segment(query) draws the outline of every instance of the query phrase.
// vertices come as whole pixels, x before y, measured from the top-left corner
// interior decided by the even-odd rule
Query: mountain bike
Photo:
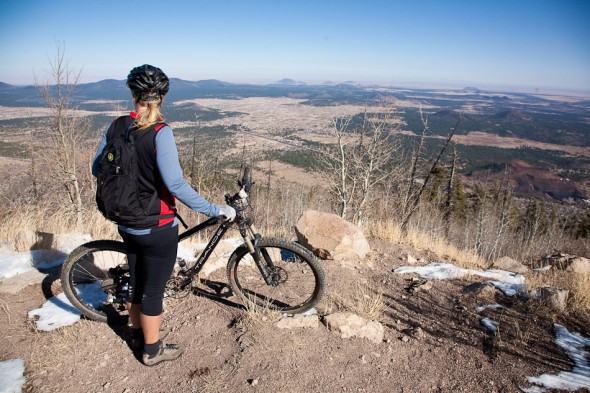
[[[225,194],[226,203],[236,209],[236,218],[230,222],[221,217],[210,218],[180,234],[179,243],[206,228],[217,226],[206,246],[194,262],[190,264],[177,257],[177,265],[166,286],[165,296],[179,298],[194,292],[200,280],[199,272],[229,228],[236,225],[244,242],[233,251],[228,260],[226,274],[230,292],[226,297],[235,295],[249,307],[265,308],[291,314],[302,313],[314,307],[323,295],[326,286],[324,269],[313,254],[298,243],[282,239],[261,236],[248,213],[253,210],[248,199],[253,185],[251,168],[245,168],[242,177],[238,182],[239,191],[233,195]],[[123,242],[111,240],[98,240],[86,243],[75,249],[64,262],[61,275],[62,288],[69,301],[86,317],[103,322],[112,322],[125,318],[127,290],[129,281],[129,271]]]

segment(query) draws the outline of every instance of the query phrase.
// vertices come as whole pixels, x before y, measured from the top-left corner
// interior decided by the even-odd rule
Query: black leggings
[[[132,304],[141,304],[141,313],[148,316],[157,316],[161,314],[165,285],[171,275],[176,259],[178,243],[178,227],[174,226],[169,228],[159,229],[147,235],[134,235],[119,231],[124,241],[130,272],[128,299]]]

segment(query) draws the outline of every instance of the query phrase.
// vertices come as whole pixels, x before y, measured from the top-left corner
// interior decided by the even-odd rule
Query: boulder
[[[488,282],[477,282],[467,286],[463,288],[463,292],[474,295],[478,297],[487,298],[493,298],[496,293],[496,287],[492,284]]]
[[[40,284],[45,279],[46,275],[34,269],[22,273],[12,277],[0,280],[0,293],[7,294],[15,294],[27,287],[31,285]]]
[[[574,257],[564,253],[553,253],[555,254],[548,255],[542,258],[541,262],[543,266],[548,265],[560,270],[564,270],[567,266],[567,261]]]
[[[549,265],[556,269],[569,271],[577,273],[590,273],[590,259],[573,255],[562,253],[555,253],[550,255],[549,255],[542,259],[541,262],[543,266]]]
[[[310,250],[318,257],[324,259],[331,259],[339,261],[363,260],[370,251],[370,247],[368,242],[362,233],[357,227],[336,215],[312,210],[308,210],[301,216],[296,225],[295,229],[299,243]]]
[[[571,259],[570,258],[568,265],[565,270],[577,273],[581,273],[590,274],[590,259],[582,257],[575,257]]]
[[[511,258],[507,257],[502,257],[493,262],[491,266],[493,269],[503,270],[515,273],[525,273],[529,270],[525,265]]]
[[[565,311],[567,305],[567,301],[569,294],[569,290],[547,287],[541,287],[537,293],[539,298],[543,299],[550,308],[556,311],[561,312]]]
[[[342,338],[346,338],[355,337],[364,338],[376,344],[383,342],[384,330],[382,325],[377,321],[368,320],[352,313],[334,313],[324,317],[323,321],[329,330],[337,334]]]

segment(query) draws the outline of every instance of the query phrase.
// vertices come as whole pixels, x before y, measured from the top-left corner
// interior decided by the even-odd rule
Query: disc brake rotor
[[[277,266],[274,266],[270,268],[270,274],[272,281],[272,286],[276,286],[285,282],[286,282],[288,278],[288,274],[286,270],[281,267]]]

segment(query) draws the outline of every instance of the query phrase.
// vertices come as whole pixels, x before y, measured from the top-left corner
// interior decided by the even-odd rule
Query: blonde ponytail
[[[139,101],[140,106],[147,106],[147,109],[136,116],[135,123],[138,130],[143,130],[154,124],[162,122],[166,119],[160,111],[160,108],[162,103],[162,99],[158,98],[157,100],[149,101]]]

